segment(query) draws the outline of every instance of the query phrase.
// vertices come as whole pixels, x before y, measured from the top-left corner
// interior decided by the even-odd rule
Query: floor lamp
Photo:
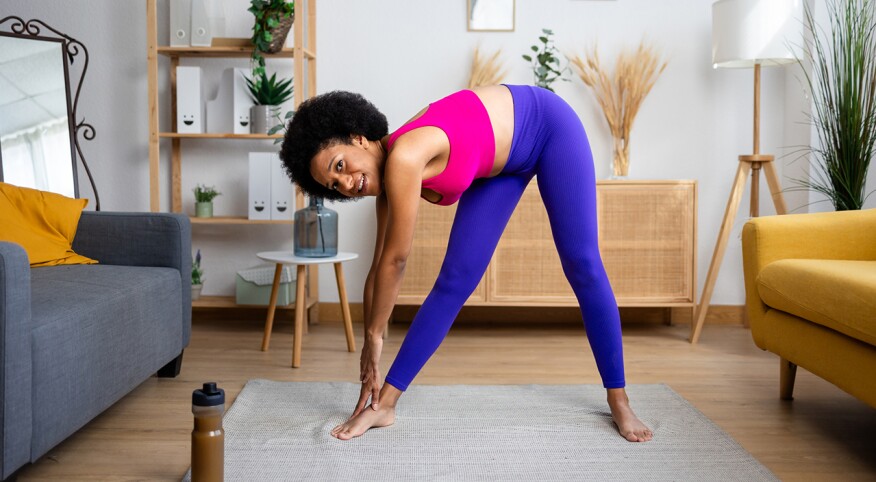
[[[760,80],[761,66],[780,65],[797,62],[789,44],[802,42],[802,25],[803,0],[719,0],[712,5],[712,58],[714,68],[754,68],[753,154],[739,155],[739,163],[710,265],[704,288],[692,327],[690,342],[694,344],[698,341],[730,234],[749,173],[752,181],[750,204],[750,215],[756,218],[759,214],[759,175],[763,169],[777,214],[786,214],[786,209],[774,163],[774,156],[760,153]]]

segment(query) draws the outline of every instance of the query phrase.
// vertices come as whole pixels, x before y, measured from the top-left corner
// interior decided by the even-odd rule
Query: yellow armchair
[[[742,242],[747,311],[754,341],[759,348],[776,353],[781,359],[780,397],[784,399],[792,399],[796,367],[801,366],[876,408],[876,209],[869,210],[770,216],[751,219],[743,226]]]

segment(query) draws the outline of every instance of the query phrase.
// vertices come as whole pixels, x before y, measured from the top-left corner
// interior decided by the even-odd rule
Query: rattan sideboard
[[[597,182],[597,200],[600,251],[619,306],[624,307],[686,307],[694,310],[696,283],[696,239],[697,185],[695,180],[607,180]],[[484,277],[466,305],[497,306],[577,306],[577,301],[563,273],[553,240],[549,223],[536,183],[532,182],[528,187],[508,224]],[[436,278],[444,256],[455,207],[439,207],[422,200],[412,250],[408,259],[404,281],[397,302],[401,305],[417,305],[424,301]]]

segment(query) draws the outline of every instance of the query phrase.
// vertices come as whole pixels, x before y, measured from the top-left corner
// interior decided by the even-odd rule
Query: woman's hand
[[[382,350],[383,339],[379,336],[366,336],[365,342],[363,346],[360,361],[360,381],[362,385],[360,393],[360,397],[353,414],[351,418],[356,416],[365,409],[369,396],[371,399],[371,407],[376,411],[379,407],[380,380],[379,361]]]

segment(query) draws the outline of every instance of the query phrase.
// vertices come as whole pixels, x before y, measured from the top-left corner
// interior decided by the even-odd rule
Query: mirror
[[[41,190],[54,192],[70,197],[79,197],[75,156],[73,147],[74,131],[71,109],[67,66],[63,40],[43,37],[26,37],[14,34],[0,33],[0,169],[0,181]]]
[[[468,0],[468,31],[513,31],[515,26],[515,0]]]

